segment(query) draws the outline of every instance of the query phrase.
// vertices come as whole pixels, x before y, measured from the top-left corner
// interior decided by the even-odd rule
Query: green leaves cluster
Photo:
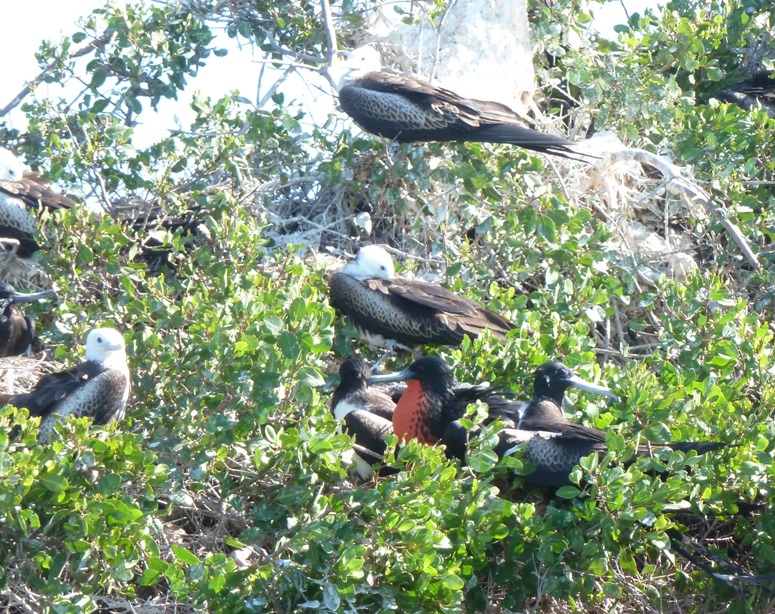
[[[710,535],[709,547],[743,573],[768,574],[775,568],[773,493],[775,362],[772,351],[771,194],[764,181],[772,170],[770,118],[705,101],[725,79],[769,12],[752,4],[672,2],[662,18],[634,14],[616,42],[590,39],[579,50],[568,45],[567,30],[587,27],[590,7],[560,0],[551,11],[537,6],[531,14],[551,62],[538,68],[543,81],[564,84],[596,111],[596,123],[643,147],[669,150],[709,185],[766,265],[762,273],[749,272],[714,221],[686,214],[687,226],[706,238],[710,254],[688,280],[645,283],[615,249],[615,231],[600,214],[598,195],[574,198],[565,179],[529,153],[475,144],[392,147],[318,126],[301,140],[305,118],[279,96],[258,111],[235,93],[216,101],[194,98],[196,119],[188,131],[174,131],[143,151],[133,145],[133,122],[164,99],[175,98],[203,62],[218,61],[217,26],[279,57],[278,44],[303,55],[323,56],[324,34],[312,3],[228,3],[229,13],[215,14],[213,5],[101,8],[62,47],[44,49],[45,61],[58,60],[49,78],[62,79],[84,59],[84,91],[75,100],[25,105],[29,134],[0,129],[5,141],[71,191],[106,206],[131,198],[144,202],[140,210],[196,219],[197,231],[154,229],[168,259],[162,267],[148,264],[147,229],[129,224],[115,211],[100,218],[82,208],[55,216],[43,264],[63,298],[43,336],[64,362],[91,327],[106,322],[125,331],[134,385],[129,415],[121,424],[101,429],[66,420],[56,444],[35,446],[35,425],[24,413],[0,409],[0,589],[23,601],[44,595],[49,610],[76,612],[161,602],[206,611],[460,611],[650,607],[655,609],[765,611],[771,595],[760,584],[731,589],[676,558],[669,542],[677,529],[693,536]],[[398,475],[357,485],[349,479],[351,440],[328,413],[328,393],[340,358],[361,350],[327,299],[325,261],[285,239],[281,205],[320,228],[317,247],[352,248],[342,217],[365,209],[373,216],[375,238],[446,264],[443,284],[506,315],[517,326],[503,345],[486,336],[445,352],[461,381],[487,380],[528,397],[535,366],[557,357],[588,379],[604,381],[626,400],[609,407],[582,394],[571,395],[570,417],[608,431],[609,455],[582,459],[569,485],[548,501],[523,483],[530,464],[516,455],[496,461],[493,425],[473,442],[468,466],[448,462],[440,449],[410,444],[389,452]],[[699,456],[664,450],[630,464],[636,443],[710,440],[735,443],[721,453]],[[337,25],[359,23],[361,6],[344,3]],[[87,55],[73,56],[87,41],[98,41]]]

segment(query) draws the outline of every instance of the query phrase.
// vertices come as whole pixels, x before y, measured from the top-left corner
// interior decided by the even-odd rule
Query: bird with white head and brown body
[[[399,142],[458,141],[510,144],[542,153],[591,163],[595,157],[578,151],[577,144],[566,139],[526,127],[524,119],[509,107],[498,102],[467,99],[449,90],[420,79],[391,74],[382,70],[379,53],[374,47],[365,46],[349,52],[343,60],[335,59],[326,72],[337,90],[342,109],[365,131]]]
[[[48,441],[56,423],[68,415],[92,417],[95,424],[103,425],[113,420],[123,419],[131,387],[124,340],[120,332],[112,328],[96,328],[89,333],[86,340],[86,360],[71,368],[43,376],[30,392],[12,395],[0,395],[0,405],[8,404],[27,408],[32,416],[39,416],[41,421],[38,439],[41,443]]]
[[[0,238],[11,239],[17,242],[16,254],[22,258],[27,258],[40,248],[35,238],[36,219],[32,212],[42,208],[52,210],[74,207],[75,203],[65,196],[49,188],[49,182],[38,173],[29,171],[21,161],[10,150],[0,147]]]
[[[420,280],[396,277],[392,258],[384,248],[376,245],[369,245],[361,248],[356,257],[339,272],[332,275],[329,281],[330,294],[333,304],[349,317],[364,340],[373,345],[410,349],[413,345],[432,344],[458,346],[465,336],[476,337],[486,329],[501,340],[514,325],[498,314],[441,286]]]

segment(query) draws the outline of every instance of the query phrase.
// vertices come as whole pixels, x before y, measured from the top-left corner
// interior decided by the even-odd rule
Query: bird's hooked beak
[[[410,368],[408,368],[398,372],[379,374],[370,376],[367,381],[368,385],[383,383],[391,383],[411,380],[413,379],[417,379],[417,374]]]
[[[58,295],[52,290],[47,290],[34,293],[23,293],[15,292],[11,298],[11,302],[14,304],[26,303],[44,299],[49,299],[58,300]]]
[[[601,395],[606,396],[618,403],[621,399],[606,387],[589,382],[574,374],[569,378],[565,379],[565,383],[569,386],[580,390]]]

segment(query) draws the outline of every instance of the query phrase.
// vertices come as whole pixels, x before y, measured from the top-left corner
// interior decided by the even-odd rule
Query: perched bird
[[[367,381],[371,373],[367,364],[361,358],[350,358],[342,364],[339,371],[340,381],[331,399],[331,410],[335,418],[344,421],[347,432],[355,438],[354,459],[359,475],[366,480],[372,475],[372,465],[382,463],[386,447],[385,437],[393,433],[392,420],[395,403],[387,393],[380,389],[368,386]]]
[[[366,382],[370,384],[408,381],[408,386],[396,405],[393,415],[393,429],[399,440],[414,439],[426,444],[445,443],[457,427],[455,423],[464,416],[468,405],[478,400],[488,404],[490,411],[489,421],[499,418],[508,426],[516,427],[524,404],[503,397],[487,383],[473,385],[456,383],[451,367],[437,356],[422,356],[401,372],[371,375]]]
[[[497,102],[466,99],[451,91],[419,79],[400,76],[382,71],[378,52],[372,47],[367,46],[352,51],[344,61],[337,61],[327,70],[338,91],[341,108],[365,131],[399,142],[460,141],[511,144],[539,152],[572,159],[589,161],[591,157],[577,151],[573,142],[526,127],[522,118],[507,106]]]
[[[481,400],[490,406],[491,418],[498,417],[505,423],[494,451],[502,458],[517,446],[525,445],[524,458],[536,466],[535,471],[526,477],[527,481],[543,487],[557,487],[569,484],[569,473],[582,457],[597,452],[602,455],[606,453],[605,432],[570,422],[561,410],[565,391],[571,387],[619,399],[609,389],[583,380],[560,362],[548,362],[537,368],[535,375],[534,397],[526,406],[499,397],[486,389],[470,388],[466,402]],[[368,383],[379,383],[409,380],[409,386],[397,405],[393,415],[393,429],[399,440],[414,438],[426,444],[446,443],[449,455],[464,460],[468,434],[458,421],[465,411],[465,406],[453,389],[454,378],[448,365],[436,357],[423,357],[402,372],[370,376]],[[722,448],[725,444],[714,442],[681,442],[668,444],[642,444],[636,450],[637,455],[647,455],[656,447],[666,446],[678,451],[703,453]]]
[[[493,335],[501,339],[514,325],[499,315],[440,286],[417,280],[396,277],[391,257],[384,248],[374,245],[361,247],[355,259],[330,278],[329,287],[332,303],[351,319],[362,338],[370,344],[391,347],[398,345],[404,347],[421,344],[459,345],[465,336],[476,337],[485,329],[491,330]]]
[[[747,111],[760,105],[770,117],[775,117],[775,71],[760,70],[750,77],[718,93],[717,98],[723,102],[735,104]]]
[[[123,337],[117,330],[110,328],[96,328],[89,333],[86,340],[86,360],[67,370],[45,375],[30,392],[16,395],[0,395],[0,406],[7,404],[27,408],[32,416],[41,416],[41,421],[38,439],[41,443],[48,441],[55,425],[62,417],[73,414],[79,417],[88,416],[93,418],[94,423],[102,425],[123,418],[130,390],[130,378]]]
[[[32,210],[43,208],[52,209],[71,208],[76,204],[68,198],[48,188],[49,182],[36,173],[28,171],[20,160],[8,150],[0,147],[0,237],[15,239],[19,244],[16,254],[24,259],[30,256],[40,248],[34,237],[36,223]]]
[[[150,273],[160,273],[164,268],[172,270],[177,269],[178,257],[174,244],[182,245],[187,253],[209,237],[204,212],[194,207],[181,213],[169,214],[159,206],[152,206],[145,203],[136,203],[131,204],[142,208],[146,213],[122,219],[129,227],[141,237],[139,243],[130,243],[125,250],[130,254],[134,254],[133,261],[146,263]],[[180,237],[175,241],[174,236]]]
[[[50,290],[26,294],[16,292],[13,287],[0,281],[0,357],[17,356],[23,354],[29,350],[33,341],[35,334],[34,322],[19,310],[16,305],[43,299],[58,299],[57,295],[54,291]]]

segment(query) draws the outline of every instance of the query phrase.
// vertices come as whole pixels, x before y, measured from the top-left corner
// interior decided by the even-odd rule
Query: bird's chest
[[[393,416],[393,430],[400,440],[415,439],[422,443],[433,445],[438,442],[439,437],[433,435],[429,418],[430,406],[429,401],[423,393],[421,385],[418,381],[411,381],[395,408]]]
[[[5,195],[0,195],[0,225],[9,226],[23,232],[33,233],[35,229],[35,222],[34,218],[23,204],[21,200]]]
[[[420,106],[403,95],[353,86],[344,88],[340,93],[340,102],[343,108],[356,122],[367,130],[391,138],[397,136],[396,130],[440,129],[447,124],[439,110]]]

